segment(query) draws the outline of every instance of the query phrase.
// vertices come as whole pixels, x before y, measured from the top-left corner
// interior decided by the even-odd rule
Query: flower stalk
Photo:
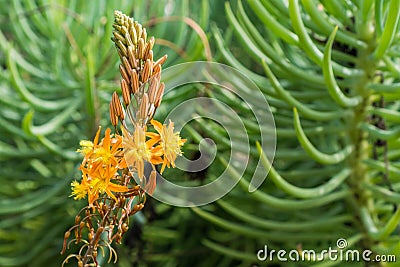
[[[114,242],[120,245],[124,234],[129,230],[129,218],[144,207],[146,200],[146,193],[152,195],[156,188],[157,165],[161,165],[161,173],[168,167],[175,167],[175,161],[178,156],[182,155],[181,148],[186,140],[180,138],[179,132],[174,132],[174,124],[170,121],[168,125],[163,124],[153,119],[156,110],[161,103],[165,83],[160,83],[162,66],[168,56],[166,55],[154,62],[152,49],[155,43],[154,37],[147,38],[147,30],[140,24],[119,11],[115,11],[114,30],[112,40],[115,44],[121,62],[119,69],[121,76],[122,103],[117,92],[113,92],[109,107],[110,120],[115,130],[114,135],[108,127],[101,138],[101,126],[98,130],[93,141],[84,140],[80,142],[81,149],[76,150],[84,156],[79,168],[82,173],[82,178],[71,183],[72,192],[71,196],[76,200],[88,198],[88,205],[82,209],[75,218],[75,224],[65,233],[62,254],[66,251],[72,242],[82,245],[78,253],[67,256],[63,264],[67,263],[69,259],[74,258],[78,261],[78,266],[98,266],[97,257],[99,247],[104,254],[103,248],[108,248],[110,252],[109,262],[114,255],[114,263],[117,259],[116,251],[110,246]],[[150,163],[151,169],[150,175],[145,173],[145,163]],[[148,125],[154,125],[155,132],[148,131]],[[118,131],[120,125],[122,136]],[[72,234],[75,237],[69,240]]]

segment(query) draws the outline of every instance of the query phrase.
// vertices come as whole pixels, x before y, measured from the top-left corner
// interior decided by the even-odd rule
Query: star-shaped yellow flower
[[[150,137],[149,144],[152,145],[157,144],[159,141],[159,145],[155,148],[153,153],[158,154],[156,153],[161,153],[163,156],[163,164],[160,173],[162,174],[166,166],[169,168],[170,166],[175,167],[175,161],[178,155],[182,155],[181,148],[186,141],[186,139],[181,139],[179,132],[174,132],[174,124],[171,120],[168,125],[161,123],[155,120],[151,120],[151,124],[153,125],[155,129],[158,133],[146,133]]]
[[[138,174],[140,180],[143,180],[144,170],[144,162],[146,161],[150,162],[152,157],[151,152],[151,148],[146,142],[146,136],[144,128],[136,124],[133,136],[122,126],[123,140],[124,152],[125,160],[128,166],[135,168]]]

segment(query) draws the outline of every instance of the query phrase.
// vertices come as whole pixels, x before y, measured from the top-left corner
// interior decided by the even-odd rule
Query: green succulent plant
[[[337,241],[342,238],[347,240],[346,250],[372,251],[373,255],[399,255],[399,228],[400,212],[398,208],[399,194],[399,155],[400,135],[398,122],[400,117],[399,60],[399,1],[318,1],[312,0],[262,1],[232,1],[225,3],[225,14],[230,27],[224,30],[224,37],[217,27],[213,27],[213,36],[222,61],[236,68],[254,80],[263,92],[270,105],[275,119],[277,138],[277,148],[272,168],[262,186],[252,194],[247,191],[252,172],[242,178],[230,167],[232,176],[239,180],[240,187],[210,207],[193,209],[199,216],[215,224],[216,228],[210,228],[202,241],[205,246],[221,253],[220,266],[230,266],[234,263],[244,267],[253,264],[277,266],[298,266],[302,265],[329,266],[385,266],[389,263],[332,260],[301,262],[280,262],[275,258],[264,262],[257,259],[256,253],[266,245],[271,250],[313,250],[320,252],[331,247],[337,249]],[[271,165],[262,148],[258,145],[258,151],[253,151],[253,158],[260,156],[267,171]],[[241,118],[250,125],[251,118],[244,111]],[[256,146],[259,137],[250,135],[250,143]],[[220,163],[224,164],[228,155],[220,155]]]

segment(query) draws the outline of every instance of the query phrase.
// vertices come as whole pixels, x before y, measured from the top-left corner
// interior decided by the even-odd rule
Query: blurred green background
[[[399,220],[400,182],[400,45],[398,0],[308,0],[200,1],[178,0],[123,1],[1,0],[0,8],[0,266],[60,266],[66,255],[60,255],[64,233],[73,224],[75,215],[85,204],[69,198],[71,181],[80,175],[77,168],[81,157],[75,151],[81,139],[91,139],[99,125],[109,126],[108,107],[112,92],[119,89],[118,56],[111,40],[114,10],[120,10],[144,25],[149,35],[156,37],[155,58],[169,54],[165,67],[196,60],[210,60],[227,64],[236,68],[256,83],[268,101],[275,119],[278,149],[268,178],[256,192],[248,193],[248,185],[259,159],[264,163],[266,176],[270,164],[257,148],[260,138],[260,126],[254,120],[254,111],[264,111],[268,108],[255,98],[250,107],[239,97],[216,88],[199,85],[182,87],[166,95],[156,117],[163,119],[173,107],[185,100],[200,96],[216,98],[233,108],[243,121],[251,148],[251,157],[243,177],[237,175],[234,165],[229,168],[232,179],[240,179],[239,184],[228,195],[214,203],[199,208],[180,208],[167,205],[150,198],[142,212],[133,218],[123,245],[114,245],[118,252],[117,266],[385,266],[390,263],[352,261],[280,262],[275,258],[271,261],[259,261],[256,253],[266,245],[271,249],[313,249],[318,252],[335,246],[340,237],[348,241],[346,249],[371,250],[374,254],[395,255],[400,260]],[[193,160],[199,157],[199,143],[202,138],[212,138],[217,145],[217,157],[207,169],[197,173],[184,173],[179,170],[166,170],[166,177],[178,177],[180,182],[189,185],[209,183],[226,169],[231,149],[228,135],[220,124],[201,118],[192,121],[180,134],[189,140],[184,148],[184,156]],[[239,77],[230,77],[232,83],[241,86]],[[340,28],[335,37],[331,35],[336,25]],[[115,266],[106,263],[106,259],[99,259],[103,266]],[[76,252],[76,247],[71,247],[66,254]],[[196,110],[200,117],[206,111]]]

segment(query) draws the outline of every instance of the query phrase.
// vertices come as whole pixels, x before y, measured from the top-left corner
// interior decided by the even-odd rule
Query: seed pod
[[[118,41],[116,44],[117,46],[121,51],[124,56],[127,56],[127,51],[126,46],[121,42],[123,41],[119,40]]]
[[[118,117],[116,116],[112,102],[112,100],[109,105],[110,120],[112,125],[115,127],[117,126],[118,122]]]
[[[136,24],[134,25],[138,39],[138,41],[139,43],[141,38],[142,40],[142,25],[138,23],[134,23]]]
[[[128,72],[131,68],[132,70],[132,68],[127,58],[128,57],[123,57],[123,65],[127,74],[128,74]],[[130,79],[126,80],[129,81],[130,81]]]
[[[121,83],[122,95],[125,107],[129,105],[131,100],[130,91],[130,89],[127,82],[123,79],[121,79]]]
[[[139,87],[139,78],[137,73],[135,69],[131,69],[131,75],[132,79],[131,82],[131,86],[132,92],[130,92],[134,94],[138,91]]]
[[[139,59],[143,59],[143,55],[145,47],[145,44],[143,39],[141,37],[138,42],[138,45],[137,56]]]
[[[165,85],[164,83],[161,83],[159,88],[158,89],[156,98],[155,107],[158,108],[162,100],[163,95],[164,91]]]
[[[138,41],[138,39],[136,31],[133,26],[129,28],[129,32],[131,36],[131,40],[132,40],[134,45],[137,45]]]
[[[120,64],[119,67],[120,72],[123,79],[124,79],[128,82],[130,82],[130,79],[127,73],[127,72],[122,64]]]
[[[128,32],[128,30],[126,26],[127,26],[129,25],[124,26],[126,25],[122,25],[120,29],[120,32],[125,36]]]
[[[88,240],[90,243],[93,239],[93,234],[94,233],[90,232],[88,234]]]
[[[152,62],[148,59],[147,59],[143,69],[142,78],[142,82],[147,82],[149,78],[151,75],[152,66]]]
[[[129,230],[129,226],[125,223],[123,223],[121,227],[121,228],[123,232],[127,232]]]
[[[167,60],[167,55],[164,55],[164,56],[158,59],[154,64],[154,66],[158,65],[159,63],[160,67],[164,62],[165,64],[166,58]]]
[[[114,108],[115,114],[121,121],[124,120],[124,115],[121,103],[117,93],[115,91],[112,96],[112,104]]]
[[[115,241],[117,244],[121,244],[122,241],[122,237],[120,233],[117,233],[115,236]]]
[[[134,45],[128,32],[126,33],[125,34],[126,46],[132,46]]]
[[[66,231],[68,232],[65,232],[64,237],[64,239],[68,239],[70,236],[71,232],[70,231]]]
[[[153,75],[153,77],[150,81],[148,92],[149,96],[149,102],[151,103],[155,103],[158,89],[159,85],[159,81],[158,77],[154,77]]]
[[[113,27],[116,31],[121,32],[122,27],[119,25],[114,23],[113,26]]]
[[[154,48],[155,39],[153,35],[149,40],[148,42],[149,44],[149,50],[152,51],[153,46]]]
[[[149,106],[149,99],[147,93],[144,93],[141,100],[139,110],[139,115],[140,113],[139,119],[142,119],[144,122],[147,118],[147,117]]]
[[[153,52],[151,49],[146,56],[145,58],[151,61],[152,63],[153,61]]]
[[[75,218],[75,224],[79,224],[77,223],[80,222],[81,218],[81,216],[77,215]]]
[[[140,35],[142,39],[146,42],[147,38],[147,32],[146,28],[142,28],[142,34]]]
[[[123,36],[116,31],[113,31],[113,34],[115,38],[113,41],[116,42],[121,41],[123,44],[125,41],[125,40]]]
[[[128,57],[130,65],[136,69],[138,67],[137,64],[136,58],[135,56],[134,47],[132,46],[128,46],[128,50],[127,48],[128,53]]]
[[[161,72],[161,66],[160,64],[154,65],[153,63],[153,71],[152,69],[153,75],[160,74]]]
[[[151,46],[150,42],[147,42],[145,45],[144,51],[143,54],[143,58],[146,59],[148,58],[150,51],[153,51],[151,50]]]
[[[102,232],[103,234],[104,228],[104,227],[100,226],[97,230],[95,236],[96,237],[95,242],[96,244],[100,239]]]

